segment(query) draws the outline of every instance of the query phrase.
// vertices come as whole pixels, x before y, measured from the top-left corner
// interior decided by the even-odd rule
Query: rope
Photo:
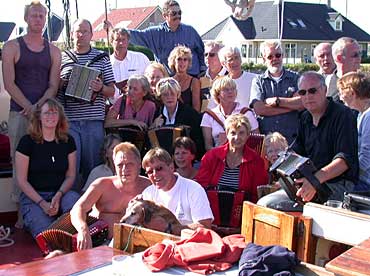
[[[71,48],[70,28],[70,5],[69,0],[63,0],[64,16],[66,32],[66,48],[69,49]]]
[[[0,226],[0,247],[7,247],[13,245],[15,243],[13,239],[9,238],[10,233],[10,229],[9,227],[5,228],[4,226]]]
[[[123,250],[124,251],[128,252],[127,251],[127,250],[131,241],[132,236],[133,232],[137,229],[139,229],[139,227],[137,226],[133,226],[130,231],[128,237],[127,242]]]

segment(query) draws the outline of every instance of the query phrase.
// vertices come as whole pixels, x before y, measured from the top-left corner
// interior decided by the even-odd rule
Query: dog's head
[[[125,215],[121,218],[120,222],[127,223],[127,224],[143,226],[149,223],[155,210],[155,205],[153,202],[146,200],[141,199],[137,199],[135,198],[130,201],[126,210]]]

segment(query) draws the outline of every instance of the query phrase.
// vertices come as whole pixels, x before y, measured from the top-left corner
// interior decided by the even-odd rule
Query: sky
[[[224,0],[178,0],[183,11],[182,22],[192,25],[198,32],[200,36],[231,14],[231,10],[224,2]],[[356,24],[365,31],[370,33],[370,20],[367,19],[368,14],[368,10],[364,3],[370,3],[364,0],[331,0],[332,7]],[[23,11],[24,5],[30,2],[30,0],[12,0],[7,2],[5,6],[3,3],[0,13],[0,21],[4,21],[15,22],[20,25],[25,25],[23,18]],[[79,17],[93,21],[105,12],[104,0],[77,0],[78,5]],[[136,7],[161,5],[164,0],[107,0],[108,8],[113,8]],[[51,4],[51,10],[62,18],[63,16],[63,9],[62,0],[50,0]],[[75,0],[69,0],[70,4],[72,21],[76,19],[75,4]],[[327,0],[296,0],[293,2],[302,2],[326,4]]]

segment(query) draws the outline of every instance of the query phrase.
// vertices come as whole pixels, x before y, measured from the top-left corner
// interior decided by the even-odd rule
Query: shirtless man
[[[73,207],[70,213],[72,223],[78,232],[77,241],[77,246],[78,250],[88,249],[92,247],[92,242],[88,226],[86,222],[86,215],[92,209],[90,214],[106,221],[109,226],[109,234],[108,238],[111,239],[113,235],[113,227],[114,223],[118,222],[125,213],[129,201],[137,195],[143,192],[143,190],[151,184],[148,179],[139,175],[141,158],[138,150],[132,143],[124,142],[116,146],[113,152],[113,156],[116,172],[116,176],[100,178],[94,181]]]

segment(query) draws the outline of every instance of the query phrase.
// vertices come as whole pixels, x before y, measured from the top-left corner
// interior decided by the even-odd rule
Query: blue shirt
[[[359,180],[358,184],[355,189],[358,190],[370,190],[370,107],[364,112],[359,114],[357,123],[358,129],[358,145],[359,167]]]
[[[253,79],[252,83],[250,99],[250,107],[253,108],[254,103],[257,101],[264,101],[268,98],[274,97],[287,98],[293,97],[295,92],[298,91],[298,86],[297,82],[299,77],[298,73],[285,69],[283,69],[283,74],[277,81],[273,78],[272,78],[267,70],[262,74]],[[266,134],[277,131],[278,132],[285,136],[289,144],[293,141],[297,134],[298,122],[298,111],[292,111],[287,113],[271,116],[259,116],[258,118],[260,131],[262,134]]]
[[[206,71],[206,67],[204,57],[204,44],[196,30],[191,26],[181,23],[175,32],[171,31],[166,22],[164,22],[159,25],[150,27],[143,30],[130,30],[130,43],[137,44],[149,48],[154,54],[156,61],[161,62],[167,69],[169,73],[171,71],[168,66],[168,57],[173,48],[179,45],[184,45],[191,49],[192,53],[192,65],[188,72],[190,74],[196,76],[201,72]]]

